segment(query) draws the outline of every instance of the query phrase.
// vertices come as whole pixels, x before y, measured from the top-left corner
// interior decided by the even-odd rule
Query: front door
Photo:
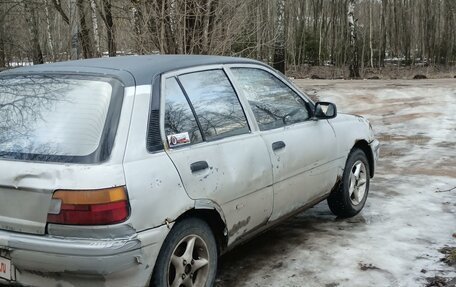
[[[274,75],[263,69],[234,67],[230,70],[249,103],[257,121],[260,133],[268,149],[273,167],[274,189],[274,202],[273,213],[270,219],[272,221],[281,217],[327,194],[336,181],[337,172],[336,161],[335,135],[327,120],[311,120],[311,104],[298,94],[286,84]]]

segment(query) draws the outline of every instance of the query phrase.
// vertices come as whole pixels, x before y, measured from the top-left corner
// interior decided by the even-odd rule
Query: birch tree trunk
[[[93,29],[94,38],[96,55],[94,56],[98,57],[101,55],[100,44],[100,38],[98,26],[97,11],[97,5],[95,1],[96,0],[90,0],[91,12],[92,23]]]
[[[361,67],[360,70],[362,75],[364,72],[365,65],[364,58],[365,60],[366,44],[366,39],[367,29],[363,29],[362,38],[362,44],[361,55],[361,59],[360,63]]]
[[[388,0],[382,0],[381,24],[381,34],[382,32],[381,38],[379,62],[379,67],[384,67],[384,63],[386,50],[386,37],[387,33],[386,18],[388,4]]]
[[[46,21],[46,29],[48,41],[49,50],[51,54],[52,60],[53,61],[55,61],[55,57],[54,48],[53,39],[51,31],[50,17],[48,4],[48,0],[44,0],[45,15]]]
[[[176,6],[171,1],[167,0],[166,2],[165,0],[165,15],[164,19],[165,23],[165,30],[166,48],[166,52],[169,54],[176,54],[177,52],[177,46],[176,42],[177,42],[175,35],[175,31],[176,27],[173,27],[174,23],[174,15],[173,6]]]
[[[370,64],[371,68],[374,68],[374,59],[373,42],[373,33],[372,14],[372,4],[373,3],[369,2],[369,39],[370,57]]]
[[[321,12],[319,15],[320,20],[319,27],[319,33],[318,56],[318,65],[322,65],[322,61],[321,57],[322,51],[322,30],[324,15],[322,11]]]
[[[356,0],[349,0],[348,5],[348,20],[350,35],[350,41],[351,59],[349,67],[349,77],[352,78],[358,78],[360,77],[359,68],[359,63],[357,46],[356,23],[357,20],[355,20],[354,15]]]
[[[273,67],[279,71],[285,74],[285,23],[284,25],[285,19],[285,0],[277,0],[277,8],[276,31],[276,37],[274,47],[274,60]]]
[[[142,38],[143,29],[141,23],[142,15],[142,11],[140,6],[135,3],[134,2],[135,6],[131,8],[133,25],[133,29],[135,34],[135,41],[136,45],[135,49],[138,54],[142,55],[145,48],[143,45]]]
[[[182,31],[183,31],[182,35],[183,53],[186,54],[188,53],[187,40],[187,17],[186,19],[187,11],[187,3],[185,2],[183,3],[184,9],[184,17],[182,17],[183,19],[183,27]]]
[[[336,48],[336,24],[336,19],[337,11],[336,0],[332,0],[331,7],[332,5],[332,19],[333,17],[332,28],[331,47],[331,53],[330,60],[332,65],[335,65],[336,61],[335,62],[336,56],[335,58]]]
[[[263,59],[262,58],[262,51],[261,47],[262,41],[262,36],[260,28],[261,18],[261,10],[260,5],[257,5],[256,8],[256,58],[259,60]]]

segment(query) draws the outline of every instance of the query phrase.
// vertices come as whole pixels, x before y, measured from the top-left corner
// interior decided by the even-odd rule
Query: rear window
[[[117,128],[118,112],[112,110],[114,106],[120,107],[119,103],[115,105],[113,93],[122,85],[117,80],[98,77],[45,76],[32,75],[0,78],[0,157],[5,158],[45,161],[84,162],[102,161],[109,155],[113,139],[113,130]]]

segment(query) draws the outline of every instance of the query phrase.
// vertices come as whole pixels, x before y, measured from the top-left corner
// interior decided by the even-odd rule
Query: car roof
[[[101,74],[115,76],[121,79],[126,86],[150,84],[154,76],[171,71],[188,68],[206,65],[221,64],[256,64],[265,65],[258,61],[244,58],[219,56],[199,55],[148,55],[146,56],[124,56],[105,58],[98,58],[70,61],[61,62],[23,67],[5,71],[0,74],[0,75],[33,73],[69,72],[78,74],[81,73],[88,73]]]

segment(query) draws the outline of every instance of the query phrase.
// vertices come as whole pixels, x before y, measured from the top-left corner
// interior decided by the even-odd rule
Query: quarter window
[[[231,70],[237,82],[247,98],[258,123],[260,130],[267,130],[281,127],[308,120],[310,117],[309,111],[304,100],[284,83],[271,74],[263,70],[252,68],[232,68]]]
[[[170,147],[173,147],[186,144],[202,142],[202,137],[198,125],[187,100],[175,78],[168,78],[165,83],[165,133]]]
[[[212,140],[224,137],[248,133],[249,129],[246,118],[236,94],[231,84],[225,74],[223,70],[211,70],[185,74],[178,77],[193,106],[204,136],[206,140]]]

